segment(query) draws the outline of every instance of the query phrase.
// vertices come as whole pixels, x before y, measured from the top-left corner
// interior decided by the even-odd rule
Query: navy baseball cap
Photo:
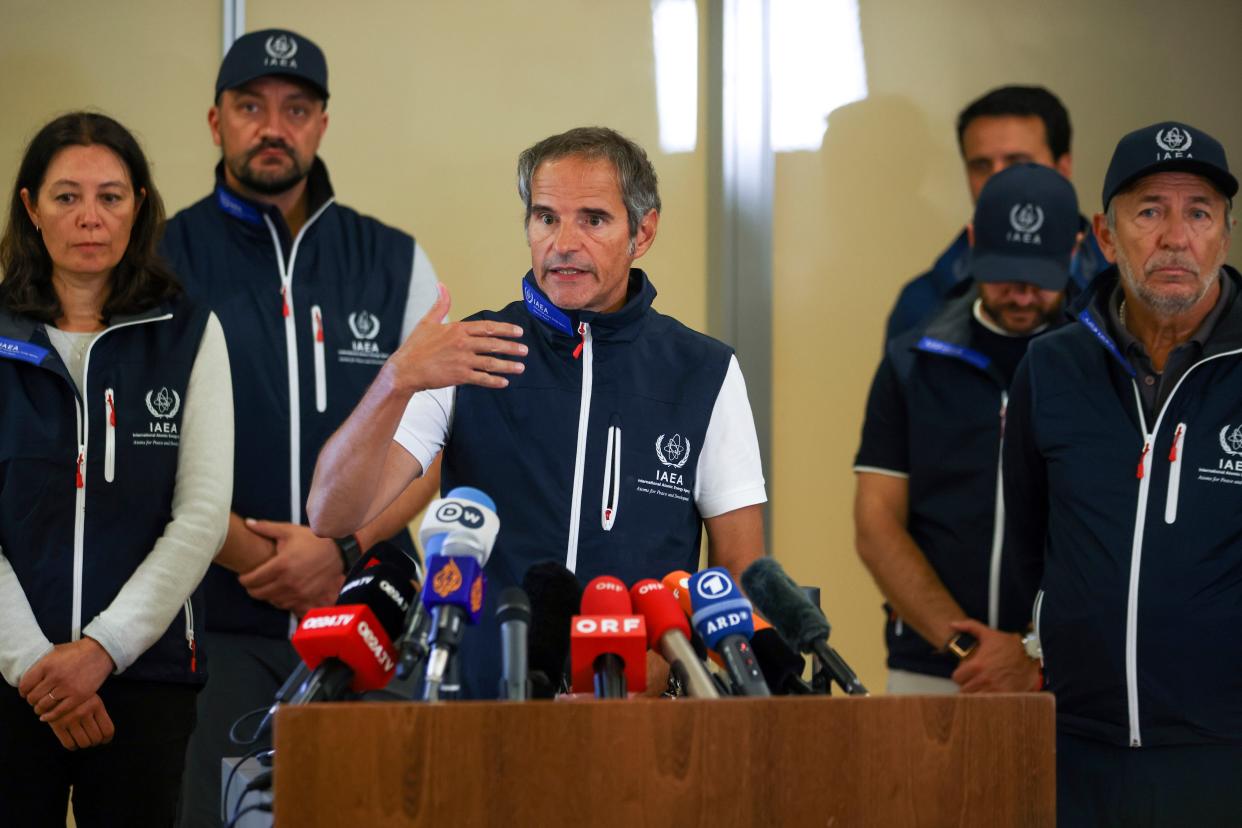
[[[981,192],[975,208],[969,273],[978,282],[1024,282],[1048,290],[1063,291],[1070,276],[1070,264],[1080,227],[1076,194],[1070,182],[1054,169],[1032,163],[1011,166],[989,178]]]
[[[1180,122],[1162,122],[1136,130],[1124,136],[1117,145],[1105,177],[1103,192],[1103,204],[1106,211],[1112,198],[1142,177],[1159,172],[1188,172],[1204,176],[1229,200],[1238,192],[1238,182],[1230,172],[1223,145],[1206,133]]]
[[[287,76],[307,82],[317,90],[326,101],[328,97],[327,66],[322,50],[311,40],[291,31],[282,29],[269,29],[245,34],[235,41],[222,61],[216,81],[215,92],[217,99],[223,90],[239,87],[257,78],[274,75]]]

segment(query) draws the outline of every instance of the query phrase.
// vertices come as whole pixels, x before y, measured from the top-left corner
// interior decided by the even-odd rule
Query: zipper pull
[[[315,340],[320,343],[324,342],[324,336],[322,320],[320,312],[316,310],[314,315],[315,327]]]
[[[287,289],[283,284],[281,288],[282,306],[282,317],[290,317],[290,310],[287,298]]]
[[[1144,476],[1144,471],[1145,459],[1150,449],[1150,441],[1146,441],[1139,459],[1136,475],[1136,478],[1141,480]]]
[[[1179,443],[1183,430],[1183,426],[1179,425],[1175,433],[1169,456],[1169,461],[1174,463],[1177,459],[1177,452]]]
[[[578,333],[582,338],[573,351],[573,359],[579,359],[584,348],[585,340],[586,326],[584,322],[580,322],[578,329]]]
[[[110,391],[107,395],[106,399],[109,410],[109,423],[114,429],[116,426],[116,418],[114,402],[112,393]]]
[[[84,453],[84,449],[80,447],[76,465],[76,488],[80,489],[84,489],[84,477],[83,473]]]
[[[192,673],[196,672],[196,643],[192,632],[187,634],[187,641],[190,652],[190,669]]]

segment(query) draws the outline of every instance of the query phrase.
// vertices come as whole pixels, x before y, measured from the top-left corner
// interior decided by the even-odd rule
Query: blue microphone
[[[752,606],[724,567],[713,567],[700,571],[691,577],[688,587],[693,613],[691,620],[708,647],[721,656],[737,694],[748,696],[769,696],[770,692],[750,645],[754,627]]]
[[[480,490],[463,486],[454,489],[429,505],[419,531],[419,538],[427,556],[426,571],[420,599],[431,617],[430,648],[424,681],[424,699],[433,701],[441,698],[441,689],[451,690],[444,682],[451,661],[461,643],[465,626],[476,624],[482,612],[485,582],[483,570],[491,553],[499,528],[494,501]]]

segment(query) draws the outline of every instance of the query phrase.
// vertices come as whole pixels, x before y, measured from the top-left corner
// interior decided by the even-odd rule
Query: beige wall
[[[1242,164],[1242,97],[1222,93],[1240,66],[1235,40],[1242,28],[1242,5],[1204,0],[1182,2],[954,0],[933,3],[860,0],[870,97],[834,113],[821,151],[780,155],[776,165],[774,550],[798,580],[822,584],[835,644],[874,690],[883,684],[879,597],[852,552],[852,463],[869,378],[879,358],[883,319],[900,284],[927,266],[958,229],[970,210],[952,129],[960,105],[995,84],[1043,82],[1063,96],[1075,120],[1076,180],[1086,210],[1094,209],[1109,151],[1122,131],[1165,117],[1186,119],[1218,135]],[[332,91],[331,124],[322,151],[343,201],[418,234],[455,296],[455,316],[515,299],[516,281],[527,265],[512,169],[517,151],[546,134],[580,123],[608,123],[647,145],[660,172],[665,206],[659,241],[644,263],[660,290],[659,308],[698,328],[704,325],[706,165],[703,151],[669,157],[658,152],[649,8],[647,0],[443,3],[376,0],[352,5],[249,0],[248,29],[287,24],[320,42],[330,58]],[[219,3],[208,0],[140,0],[103,6],[76,0],[0,0],[0,178],[8,188],[24,143],[37,126],[59,111],[90,105],[109,112],[140,133],[171,212],[206,194],[215,157],[205,122],[220,51]]]

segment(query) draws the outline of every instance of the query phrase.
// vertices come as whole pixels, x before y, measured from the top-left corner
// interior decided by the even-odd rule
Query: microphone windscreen
[[[623,582],[613,576],[598,576],[589,582],[583,592],[581,606],[581,615],[629,615],[633,612],[629,593]]]
[[[652,579],[646,579],[638,582],[631,588],[630,595],[635,612],[644,616],[646,620],[649,648],[659,650],[660,641],[667,632],[677,628],[688,640],[690,635],[690,627],[685,614],[666,587],[659,582]]]
[[[581,598],[582,589],[576,575],[560,563],[553,560],[532,565],[523,576],[522,587],[528,597],[531,609],[531,620],[528,629],[528,658],[532,675],[537,672],[544,676],[553,693],[560,687],[569,656],[571,620],[577,613]]]
[[[526,594],[520,587],[507,587],[500,593],[496,614],[498,622],[502,624],[514,620],[529,624],[531,617],[531,606]]]
[[[399,571],[408,572],[409,579],[413,581],[418,579],[418,565],[417,561],[395,545],[385,539],[374,544],[367,552],[363,554],[346,575],[345,582],[348,583],[369,568],[381,563],[396,567]]]
[[[777,561],[769,556],[754,561],[742,574],[742,585],[756,606],[785,638],[794,643],[803,651],[807,650],[811,642],[826,640],[829,634],[830,627],[823,613],[810,602]]]
[[[400,566],[389,563],[374,563],[357,576],[343,585],[336,604],[340,606],[362,604],[369,608],[390,639],[396,639],[402,632],[406,615],[416,594],[409,572]]]
[[[483,506],[495,513],[497,509],[495,502],[491,497],[482,491],[476,488],[467,486],[457,486],[445,495],[445,499],[457,499],[470,501]]]
[[[668,589],[687,617],[694,615],[688,589],[688,584],[691,574],[683,570],[678,570],[668,573],[662,580],[664,586]]]

